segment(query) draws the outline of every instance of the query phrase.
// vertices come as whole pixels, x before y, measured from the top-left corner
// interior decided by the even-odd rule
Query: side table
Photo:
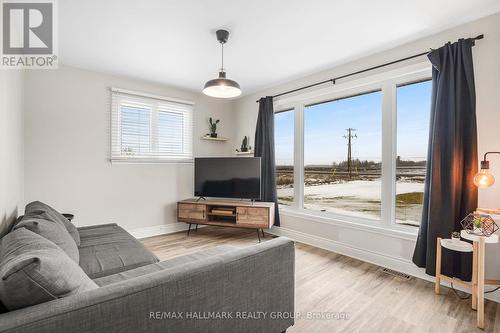
[[[468,240],[473,241],[473,259],[472,290],[472,309],[477,309],[477,326],[482,329],[484,329],[484,285],[500,285],[500,280],[486,279],[485,276],[485,244],[489,244],[498,243],[498,237],[495,233],[488,237],[470,234],[465,230],[461,230],[461,237]]]
[[[457,278],[447,276],[441,273],[442,246],[443,247],[453,251],[462,252],[473,252],[473,257],[476,252],[474,247],[469,243],[464,241],[458,240],[446,239],[442,239],[438,237],[436,247],[436,266],[435,293],[439,294],[440,290],[441,280],[444,280],[450,283],[453,283],[467,289],[471,290],[474,300],[475,298],[474,277],[471,282],[463,281]],[[473,309],[475,303],[473,299]],[[475,266],[473,262],[473,267]],[[474,270],[473,271],[474,276]]]

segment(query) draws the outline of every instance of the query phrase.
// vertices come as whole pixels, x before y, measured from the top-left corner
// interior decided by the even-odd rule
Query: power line
[[[352,133],[357,130],[353,128],[350,128],[346,129],[347,132],[343,137],[347,139],[348,140],[348,144],[347,163],[349,179],[351,179],[352,175],[352,140],[353,138],[357,138],[357,135]]]

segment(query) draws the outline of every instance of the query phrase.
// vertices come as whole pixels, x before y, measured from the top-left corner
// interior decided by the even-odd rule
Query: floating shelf
[[[227,141],[228,139],[229,138],[222,137],[218,137],[214,138],[209,136],[203,136],[200,138],[204,140],[217,141]]]
[[[235,152],[235,155],[252,155],[255,153],[252,151],[249,151],[245,152]]]

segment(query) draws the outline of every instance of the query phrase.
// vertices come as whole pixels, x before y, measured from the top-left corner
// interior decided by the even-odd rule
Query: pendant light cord
[[[223,73],[224,69],[224,43],[221,43],[221,60],[222,58],[221,70]]]

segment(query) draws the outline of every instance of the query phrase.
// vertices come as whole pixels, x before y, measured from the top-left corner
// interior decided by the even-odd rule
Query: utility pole
[[[347,139],[348,140],[348,144],[347,163],[349,179],[351,179],[352,175],[352,155],[351,151],[352,145],[352,140],[353,138],[357,138],[357,134],[352,134],[357,130],[353,128],[349,128],[345,130],[348,132],[343,136],[343,137]]]

